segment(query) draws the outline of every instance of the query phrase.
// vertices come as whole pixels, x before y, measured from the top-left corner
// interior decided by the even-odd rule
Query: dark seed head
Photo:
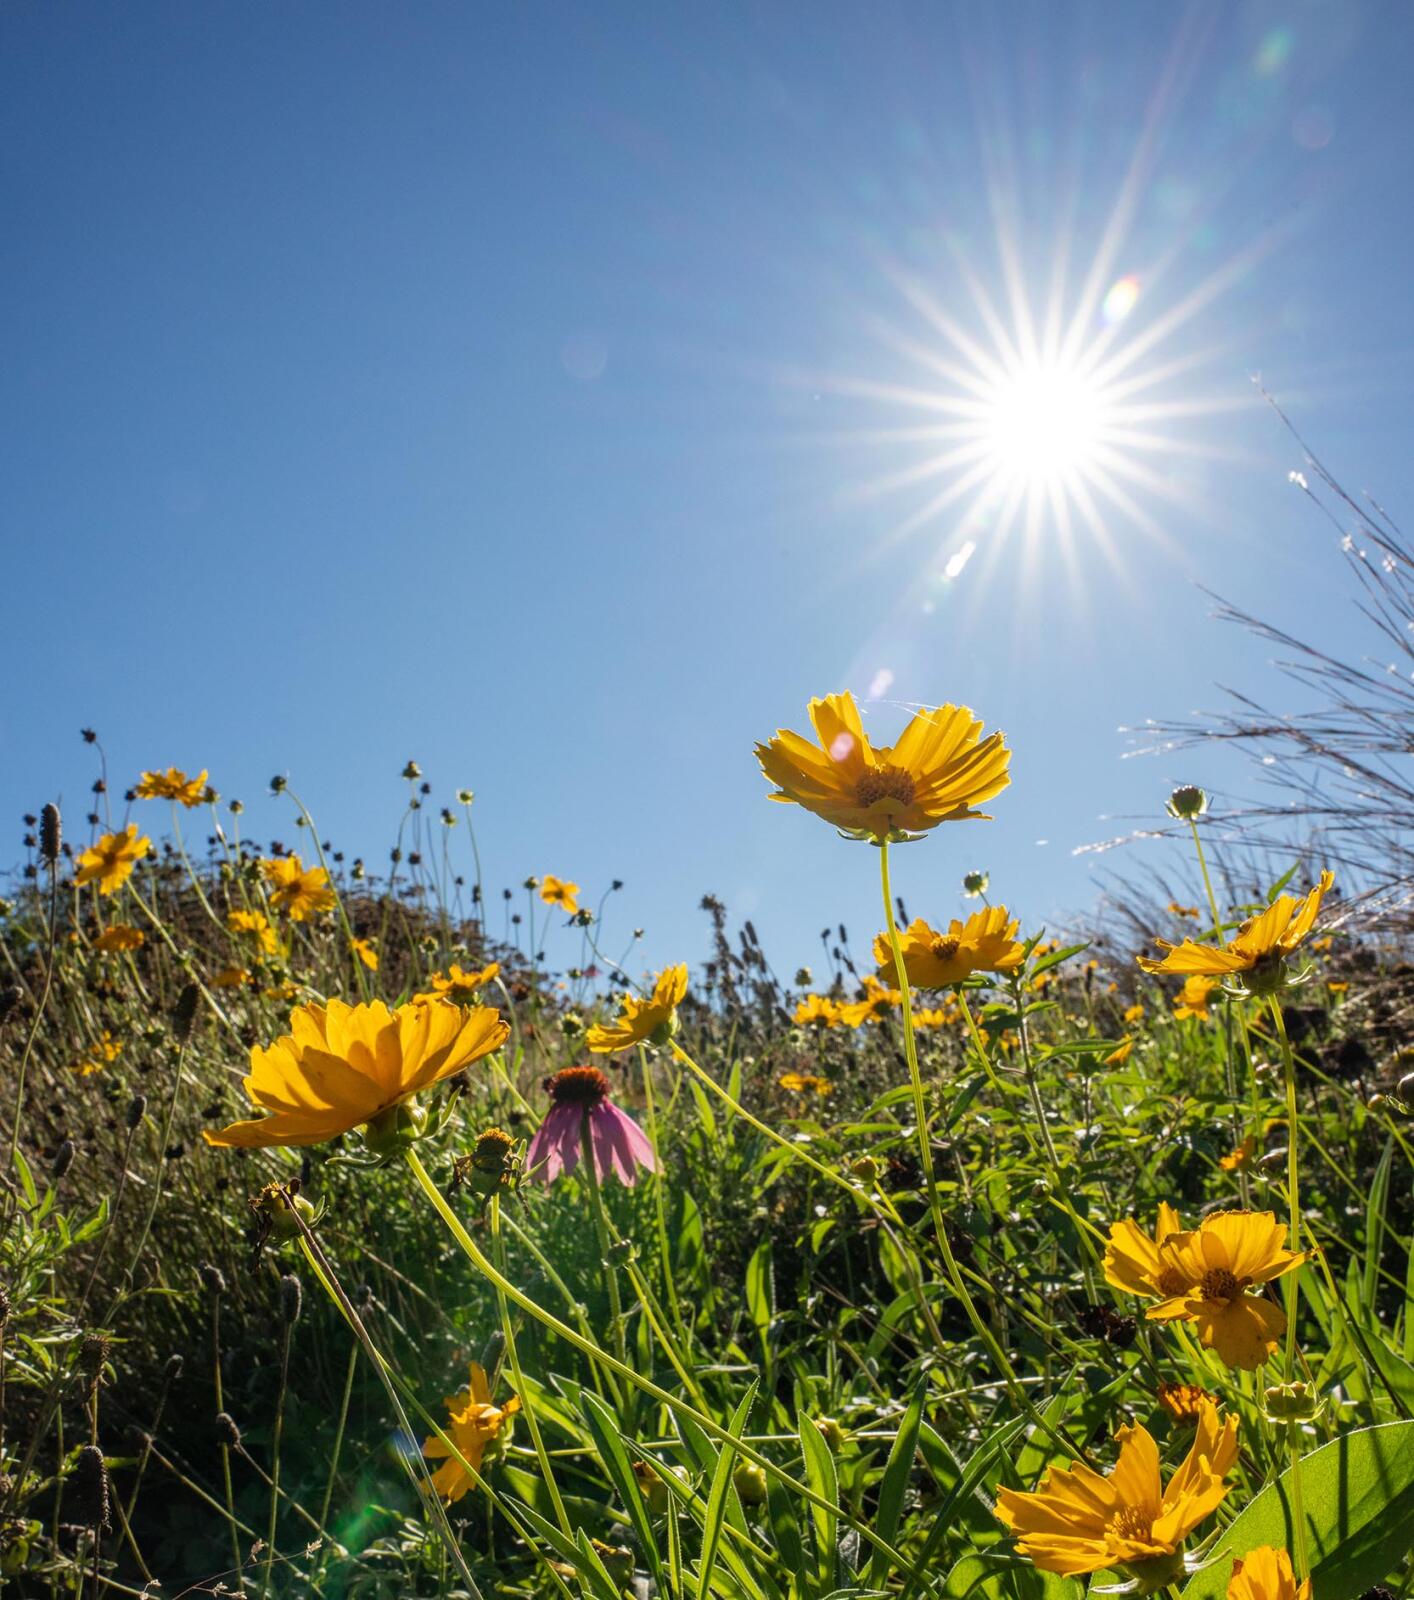
[[[282,1320],[286,1326],[291,1326],[298,1320],[302,1306],[302,1285],[298,1275],[291,1273],[280,1276],[280,1296]]]
[[[41,857],[52,866],[58,861],[62,838],[61,816],[58,807],[50,803],[43,807],[40,818],[39,842]]]
[[[241,1443],[241,1432],[233,1417],[223,1410],[215,1417],[215,1423],[218,1442],[232,1449],[240,1448]]]
[[[182,990],[172,1013],[172,1032],[179,1046],[184,1046],[189,1043],[195,1026],[201,996],[200,991],[195,984],[189,983]]]
[[[101,1448],[91,1444],[81,1448],[68,1484],[67,1507],[72,1513],[72,1520],[81,1525],[97,1529],[110,1527],[108,1472]]]

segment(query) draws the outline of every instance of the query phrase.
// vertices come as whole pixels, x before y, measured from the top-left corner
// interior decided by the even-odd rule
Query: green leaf
[[[1315,1600],[1351,1600],[1385,1578],[1414,1546],[1414,1422],[1401,1421],[1349,1432],[1301,1459],[1301,1486]],[[1218,1539],[1202,1568],[1183,1589],[1181,1600],[1221,1600],[1226,1595],[1232,1561],[1263,1545],[1294,1549],[1294,1517],[1291,1499],[1292,1469],[1277,1480],[1259,1493]]]
[[[801,1441],[806,1483],[832,1507],[838,1506],[838,1483],[831,1451],[813,1421],[803,1413],[798,1418],[798,1433]],[[837,1534],[838,1518],[835,1512],[812,1502],[810,1506],[816,1553],[816,1569],[821,1590],[827,1591],[837,1585]]]
[[[907,1409],[900,1423],[878,1491],[878,1506],[873,1529],[886,1543],[893,1544],[900,1521],[906,1492],[913,1468],[928,1381],[926,1377],[917,1384]],[[872,1587],[882,1588],[888,1579],[889,1561],[885,1553],[875,1548],[871,1560],[868,1581]]]
[[[738,1462],[745,1459],[727,1446],[721,1451],[711,1482],[703,1528],[698,1590],[699,1600],[707,1600],[724,1523],[730,1510],[733,1493],[733,1473]],[[733,1438],[740,1438],[756,1398],[757,1384],[753,1382],[732,1417],[728,1430]]]
[[[29,1208],[33,1208],[37,1203],[37,1191],[30,1168],[21,1151],[17,1147],[14,1153],[14,1165]]]
[[[580,1409],[593,1436],[600,1458],[625,1509],[635,1534],[660,1589],[665,1585],[661,1559],[652,1530],[643,1495],[637,1481],[613,1411],[595,1394],[586,1390],[580,1396]]]

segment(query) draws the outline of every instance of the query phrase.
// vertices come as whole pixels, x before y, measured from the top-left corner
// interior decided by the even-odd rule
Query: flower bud
[[[268,1184],[249,1200],[250,1210],[268,1226],[270,1233],[278,1238],[288,1239],[297,1237],[302,1233],[296,1216],[303,1220],[306,1226],[312,1227],[315,1217],[315,1209],[311,1202],[298,1192],[296,1183],[292,1181],[287,1190],[275,1183]]]
[[[1172,817],[1182,820],[1193,820],[1203,815],[1208,808],[1208,798],[1204,790],[1199,787],[1191,785],[1182,785],[1173,790],[1166,804],[1166,809]]]
[[[743,1506],[759,1506],[766,1503],[768,1496],[768,1480],[764,1469],[754,1462],[744,1461],[737,1465],[733,1473],[733,1484]]]
[[[231,1449],[240,1449],[242,1441],[240,1429],[234,1419],[229,1413],[222,1411],[214,1418],[218,1442]]]
[[[203,1263],[199,1269],[203,1285],[213,1298],[218,1298],[226,1292],[226,1282],[224,1276],[219,1267],[211,1263]]]
[[[195,1027],[201,995],[196,983],[189,983],[183,987],[173,1010],[171,1022],[173,1036],[179,1047],[185,1047],[190,1041]]]
[[[1320,1413],[1324,1403],[1311,1384],[1299,1381],[1270,1386],[1264,1390],[1264,1407],[1269,1420],[1275,1423],[1294,1423],[1312,1420]]]
[[[133,1097],[128,1106],[125,1118],[126,1127],[131,1131],[136,1129],[141,1123],[146,1112],[147,1100],[143,1094],[138,1094]]]
[[[962,879],[963,893],[970,898],[977,898],[986,893],[990,881],[988,872],[979,870],[966,873]]]
[[[852,1159],[848,1168],[850,1176],[865,1187],[872,1187],[877,1183],[881,1169],[876,1159],[868,1154]]]
[[[428,1118],[426,1107],[410,1102],[403,1102],[382,1112],[364,1127],[365,1146],[371,1154],[380,1157],[390,1157],[411,1147],[426,1129]]]
[[[51,1183],[56,1184],[67,1174],[75,1158],[76,1148],[73,1139],[65,1138],[56,1149],[51,1165],[50,1176]]]
[[[838,1454],[846,1442],[847,1436],[839,1421],[833,1417],[826,1416],[815,1419],[814,1425],[832,1453]]]

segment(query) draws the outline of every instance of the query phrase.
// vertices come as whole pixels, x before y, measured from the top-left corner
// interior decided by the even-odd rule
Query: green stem
[[[619,1361],[628,1366],[628,1355],[624,1317],[617,1271],[613,1260],[609,1226],[597,1170],[587,1107],[581,1117],[580,1137],[581,1167],[589,1192],[602,1273],[609,1298],[613,1344]]]

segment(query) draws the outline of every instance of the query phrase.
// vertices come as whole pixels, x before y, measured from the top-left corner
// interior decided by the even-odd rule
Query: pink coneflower
[[[612,1103],[608,1077],[597,1068],[585,1066],[567,1068],[546,1079],[543,1085],[551,1097],[551,1108],[533,1139],[526,1156],[527,1175],[547,1184],[576,1167],[582,1152],[582,1135],[586,1125],[595,1171],[601,1182],[614,1174],[627,1186],[635,1185],[638,1167],[651,1172],[658,1167],[649,1139],[631,1117]]]

